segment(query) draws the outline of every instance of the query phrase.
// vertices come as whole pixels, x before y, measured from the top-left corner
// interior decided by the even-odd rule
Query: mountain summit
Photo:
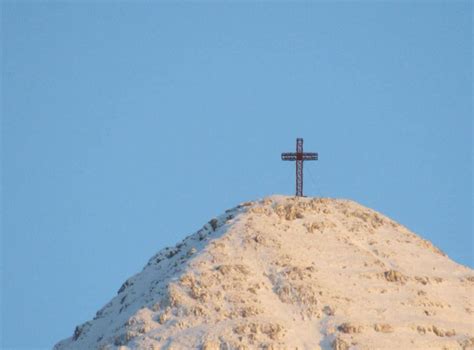
[[[307,349],[466,349],[474,347],[474,271],[451,260],[435,246],[383,215],[349,200],[272,196],[259,201],[244,203],[211,220],[201,229],[172,248],[165,248],[151,258],[142,271],[129,279],[121,286],[116,296],[100,310],[92,320],[75,328],[73,336],[58,343],[54,350],[73,349]]]

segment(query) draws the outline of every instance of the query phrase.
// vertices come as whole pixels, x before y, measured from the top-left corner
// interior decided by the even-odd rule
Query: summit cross
[[[318,153],[307,152],[303,152],[303,138],[297,138],[296,143],[296,153],[291,152],[281,153],[281,159],[285,161],[296,161],[296,196],[303,196],[303,162],[306,160],[318,160]]]

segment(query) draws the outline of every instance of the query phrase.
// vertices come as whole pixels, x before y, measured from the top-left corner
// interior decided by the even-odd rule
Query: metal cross
[[[289,153],[282,153],[281,156],[282,160],[287,161],[296,161],[296,196],[303,196],[303,162],[306,160],[318,160],[318,153],[307,153],[303,152],[303,138],[297,138],[296,143],[296,153],[291,152]]]

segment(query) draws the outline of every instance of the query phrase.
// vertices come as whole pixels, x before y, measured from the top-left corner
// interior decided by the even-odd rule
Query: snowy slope
[[[71,349],[336,349],[474,349],[474,271],[451,260],[430,243],[379,213],[348,200],[272,196],[261,201],[245,203],[212,220],[200,230],[172,248],[166,248],[151,258],[142,271],[126,281],[113,299],[98,312],[94,319],[76,328],[72,337],[57,343],[54,350]]]

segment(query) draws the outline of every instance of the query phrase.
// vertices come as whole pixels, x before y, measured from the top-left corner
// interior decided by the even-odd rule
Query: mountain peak
[[[186,349],[319,348],[323,349],[402,348],[413,349],[458,348],[474,346],[473,322],[474,306],[472,300],[474,281],[474,271],[454,262],[433,245],[384,215],[349,200],[322,198],[292,197],[276,195],[257,201],[243,203],[206,223],[202,228],[172,248],[165,248],[152,257],[142,271],[126,281],[113,299],[98,311],[94,319],[76,327],[73,336],[57,344],[54,349]]]

